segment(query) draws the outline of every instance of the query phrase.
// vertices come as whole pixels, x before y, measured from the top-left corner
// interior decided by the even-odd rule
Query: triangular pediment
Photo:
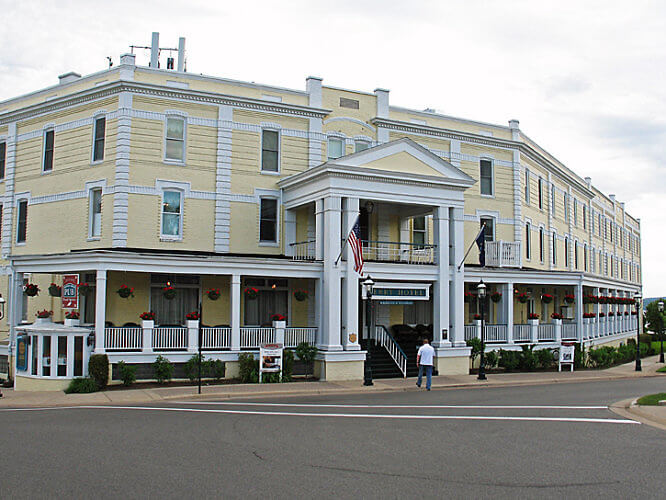
[[[469,182],[473,182],[472,178],[454,165],[429,151],[408,138],[393,141],[356,153],[328,161],[326,165],[337,165],[373,169],[391,172],[438,177]]]

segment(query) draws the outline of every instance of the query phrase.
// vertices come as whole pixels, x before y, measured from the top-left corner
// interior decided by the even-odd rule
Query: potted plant
[[[575,296],[572,294],[566,294],[564,297],[565,302],[569,304],[573,304],[575,300]]]
[[[476,321],[480,321],[481,319],[481,315],[479,314],[474,314],[474,320]]]
[[[259,293],[258,289],[257,289],[253,287],[247,287],[244,289],[244,293],[246,300],[253,300],[257,298]]]
[[[595,314],[593,313],[584,313],[583,316],[584,319],[590,319],[595,318]]]
[[[625,311],[624,314],[624,316],[628,316],[629,315],[629,311]]]
[[[214,300],[218,300],[221,295],[220,293],[220,289],[215,288],[217,289],[211,289],[207,290],[204,292],[207,297],[211,300],[216,301]]]
[[[53,297],[61,297],[62,291],[62,287],[54,283],[51,283],[48,289],[49,295]]]
[[[122,298],[134,297],[133,290],[134,292],[134,288],[129,287],[123,284],[123,285],[119,286],[121,287],[115,292]]]
[[[471,302],[474,296],[473,295],[471,292],[467,291],[468,292],[464,292],[464,302],[467,303]]]
[[[78,311],[73,310],[71,311],[67,311],[65,314],[65,320],[64,324],[67,326],[78,326],[80,322],[80,316]]]
[[[34,323],[44,323],[51,322],[51,317],[54,311],[50,311],[45,309],[37,312],[35,315],[37,318]]]
[[[563,315],[559,313],[555,312],[554,311],[551,315],[551,317],[554,321],[554,323],[558,323],[557,322],[562,320],[563,319]]]
[[[151,311],[152,312],[144,312],[141,314],[139,316],[142,321],[142,328],[154,328],[155,313]]]
[[[162,288],[164,298],[168,300],[172,300],[174,299],[176,295],[176,291],[174,287],[170,285],[168,285]]]
[[[86,284],[85,282],[78,285],[77,286],[79,293],[79,295],[87,295],[91,293],[93,289],[93,287],[87,283]]]
[[[189,328],[197,328],[199,324],[199,322],[200,316],[198,311],[192,311],[194,312],[187,313],[185,317],[186,319],[188,329]]]
[[[525,292],[517,292],[516,297],[520,303],[526,303],[529,299],[529,293]]]
[[[543,293],[541,297],[541,299],[543,303],[548,304],[552,302],[554,298],[553,295],[547,293]]]
[[[533,321],[538,321],[540,316],[539,314],[535,313],[529,313],[528,316],[528,320]]]
[[[276,313],[270,316],[270,320],[271,320],[274,328],[285,328],[286,326],[286,317],[280,314]]]
[[[309,295],[309,293],[305,290],[300,289],[293,292],[294,299],[300,302],[302,302],[308,299]]]
[[[495,291],[490,294],[490,299],[495,303],[496,303],[500,302],[502,295],[502,293],[497,291]]]
[[[598,316],[601,318],[603,318],[607,315],[603,312],[600,312]]]
[[[26,296],[32,297],[37,296],[40,290],[37,284],[29,283],[24,286],[24,292]]]

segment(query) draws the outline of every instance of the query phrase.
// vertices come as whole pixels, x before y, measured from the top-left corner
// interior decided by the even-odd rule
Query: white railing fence
[[[366,260],[372,260],[384,262],[400,262],[412,264],[433,264],[435,245],[421,245],[403,242],[373,241],[363,241],[363,255]]]
[[[375,331],[370,333],[370,337],[374,339],[380,346],[384,347],[398,367],[403,375],[403,377],[406,377],[407,369],[407,360],[406,356],[400,347],[384,327],[380,326],[376,326]]]
[[[291,327],[285,329],[284,340],[285,347],[297,347],[300,343],[305,342],[311,345],[314,345],[316,341],[317,328],[313,327]]]
[[[465,340],[469,340],[478,337],[476,325],[472,324],[473,325],[465,325],[464,328],[464,336]]]
[[[174,350],[187,349],[188,345],[188,329],[181,327],[159,327],[152,330],[152,345],[154,350]]]
[[[291,243],[290,246],[292,253],[292,259],[301,261],[302,260],[315,260],[316,256],[316,241],[305,241],[301,242]]]
[[[538,327],[538,337],[537,337],[539,341],[554,341],[556,337],[555,332],[555,325],[546,323],[547,324],[539,324]]]
[[[514,333],[513,337],[515,342],[531,341],[531,328],[529,324],[514,324]]]
[[[138,350],[142,349],[142,328],[138,327],[106,327],[104,334],[104,345],[105,349],[114,350]]]
[[[275,342],[275,329],[271,327],[240,327],[240,345],[241,349],[255,348],[259,348],[262,343],[271,343]]]
[[[494,267],[521,267],[521,242],[509,242],[500,240],[498,241],[487,241],[485,246],[486,256],[486,265]]]
[[[488,343],[507,342],[507,325],[501,324],[485,324],[485,342]]]
[[[231,347],[231,327],[202,327],[201,337],[202,349],[227,349]]]
[[[573,340],[577,339],[577,325],[574,323],[562,323],[562,340]]]

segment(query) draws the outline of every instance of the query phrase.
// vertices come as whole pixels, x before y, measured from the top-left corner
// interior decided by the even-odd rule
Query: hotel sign
[[[62,309],[78,309],[78,287],[79,275],[76,274],[63,275],[62,298]]]
[[[426,301],[430,299],[429,292],[430,284],[420,283],[378,283],[373,287],[372,300],[389,301],[392,303],[402,303],[411,302],[417,300],[422,300]]]

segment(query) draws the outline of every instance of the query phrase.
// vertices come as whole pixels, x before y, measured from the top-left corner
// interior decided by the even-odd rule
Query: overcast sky
[[[161,32],[160,45],[176,47],[179,35],[187,38],[187,71],[303,89],[306,75],[323,76],[325,84],[369,91],[382,87],[391,89],[390,104],[422,109],[429,107],[454,116],[501,124],[517,117],[524,132],[581,176],[589,176],[602,191],[615,194],[642,223],[644,295],[666,294],[664,252],[666,240],[662,217],[666,216],[666,165],[666,1],[560,0],[556,2],[511,0],[370,1],[354,0],[281,2],[257,0],[243,2],[167,1],[0,1],[5,22],[0,33],[0,101],[56,83],[58,74],[73,70],[85,75],[106,68],[108,55],[116,62],[131,45],[150,45],[151,31]],[[148,54],[139,51],[137,64],[147,64]]]

